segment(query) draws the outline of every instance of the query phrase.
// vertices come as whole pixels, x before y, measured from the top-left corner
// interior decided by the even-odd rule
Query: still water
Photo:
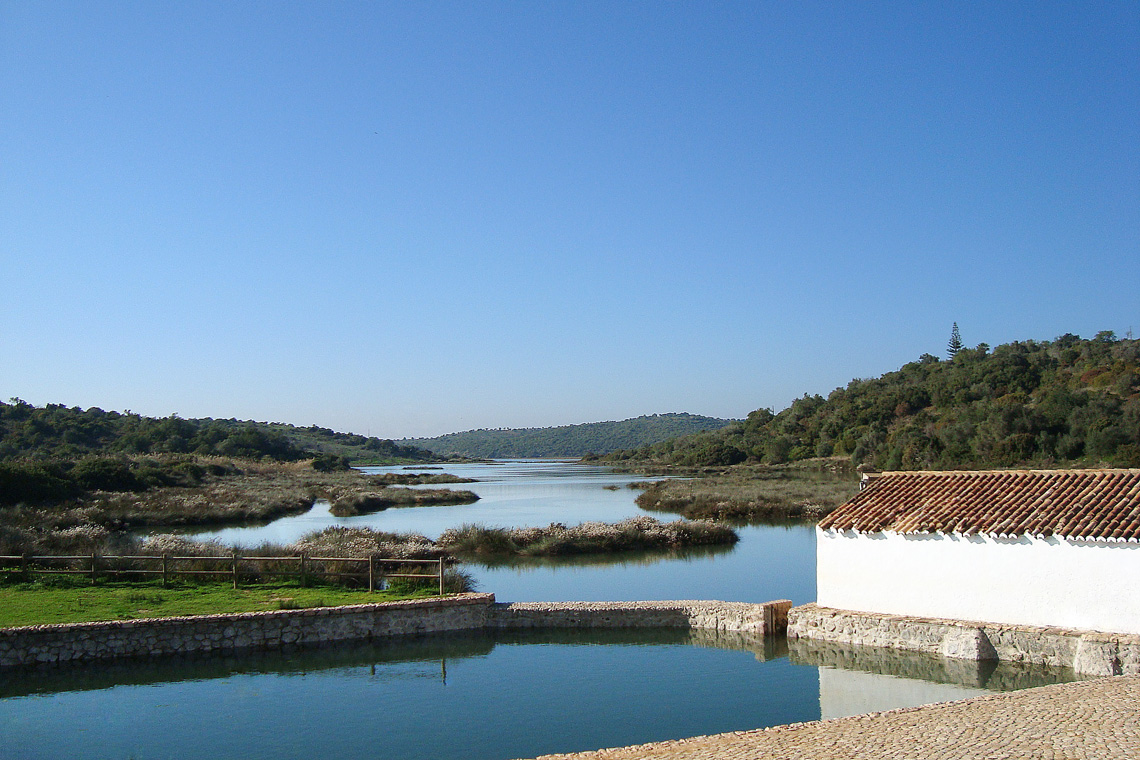
[[[254,653],[231,658],[173,659],[49,670],[0,672],[0,757],[23,758],[337,758],[499,760],[747,729],[966,697],[988,692],[1072,679],[1071,673],[990,665],[880,650],[856,650],[796,645],[790,653],[783,642],[720,632],[648,631],[549,631],[435,636],[292,653]]]
[[[231,658],[179,659],[0,672],[0,758],[367,758],[500,760],[746,729],[916,705],[1074,678],[1072,672],[957,661],[909,653],[795,642],[705,631],[545,631],[443,635],[289,653],[251,653]],[[502,600],[714,599],[761,602],[785,597],[797,604],[814,601],[815,530],[805,525],[742,527],[740,543],[726,549],[472,567],[482,589]],[[350,519],[333,518],[321,504],[305,515],[199,535],[242,546],[288,541],[336,523],[435,535],[466,522],[513,526],[618,520],[639,514],[627,477],[602,468],[555,462],[510,462],[497,464],[447,466],[445,471],[479,480],[467,486],[482,498],[473,505],[395,509]]]
[[[741,539],[734,547],[705,548],[670,554],[628,554],[586,559],[580,558],[526,562],[505,566],[472,565],[480,590],[494,593],[499,601],[613,601],[675,599],[709,599],[756,602],[790,598],[796,605],[815,601],[815,533],[810,525],[796,524],[751,526],[738,529]],[[305,515],[279,519],[268,525],[226,529],[196,534],[195,538],[219,540],[227,544],[251,547],[265,541],[288,544],[307,533],[333,525],[359,526],[388,531],[413,531],[435,538],[445,529],[469,523],[509,527],[544,526],[554,522],[574,524],[590,520],[610,522],[645,514],[634,502],[638,491],[628,488],[629,483],[646,478],[612,472],[608,468],[567,462],[514,460],[491,464],[447,465],[437,471],[475,479],[476,483],[426,488],[450,487],[474,491],[481,500],[468,505],[391,509],[368,515],[340,519],[329,514],[327,504],[319,503]],[[424,468],[381,467],[364,469],[370,473],[420,471]],[[648,513],[664,521],[677,519],[676,514]]]

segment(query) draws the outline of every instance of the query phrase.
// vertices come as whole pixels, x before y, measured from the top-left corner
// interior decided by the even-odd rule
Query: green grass
[[[305,608],[368,603],[431,595],[430,591],[398,594],[326,586],[305,588],[289,583],[259,584],[236,590],[226,584],[179,584],[164,588],[159,585],[122,582],[101,582],[96,585],[73,579],[49,579],[45,582],[0,583],[0,627],[57,623],[67,623]]]

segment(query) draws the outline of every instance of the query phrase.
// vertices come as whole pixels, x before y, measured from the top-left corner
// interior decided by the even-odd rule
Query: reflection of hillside
[[[1009,662],[977,661],[942,657],[932,654],[887,648],[867,647],[806,639],[789,640],[789,657],[793,663],[907,678],[995,691],[1006,691],[1075,680],[1076,676],[1072,670]]]
[[[527,629],[523,630],[455,632],[418,636],[394,637],[383,641],[333,645],[290,652],[247,651],[228,655],[173,656],[153,659],[119,660],[71,665],[8,669],[0,671],[0,698],[62,692],[100,690],[117,686],[150,685],[193,680],[225,679],[235,676],[269,674],[284,675],[369,668],[369,678],[444,678],[447,661],[488,656],[497,645],[602,645],[647,646],[695,644],[685,629],[652,629]],[[424,668],[384,671],[383,664],[424,664]],[[751,648],[746,646],[724,646],[731,649]],[[717,646],[708,642],[699,646]]]
[[[287,652],[246,651],[227,655],[168,656],[154,659],[113,660],[94,663],[0,670],[0,699],[31,694],[95,690],[124,685],[147,685],[181,681],[219,679],[243,675],[273,674],[286,675],[338,669],[349,669],[394,662],[411,663],[438,663],[443,660],[485,656],[491,652],[495,642],[486,636],[459,633],[434,635],[429,637],[396,637],[383,642],[342,644]]]
[[[587,554],[540,557],[520,557],[516,556],[494,557],[463,557],[463,563],[470,565],[489,569],[504,568],[524,568],[588,566],[593,567],[616,566],[649,566],[664,562],[687,561],[696,561],[733,552],[734,545],[705,545],[680,549],[661,551],[627,551],[604,554]]]

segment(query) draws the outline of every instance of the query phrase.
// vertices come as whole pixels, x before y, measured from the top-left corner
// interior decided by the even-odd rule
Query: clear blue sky
[[[481,427],[546,426],[675,411],[732,417],[892,370],[926,352],[942,355],[954,320],[966,345],[1140,328],[1140,3],[265,2],[109,3],[0,0],[0,397],[140,412],[283,421],[398,438]]]

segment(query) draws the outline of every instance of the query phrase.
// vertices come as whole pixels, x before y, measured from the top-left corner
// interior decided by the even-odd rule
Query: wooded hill
[[[91,455],[181,453],[283,461],[293,461],[321,454],[333,455],[355,461],[431,461],[437,459],[431,452],[382,439],[337,432],[315,426],[303,428],[285,424],[221,419],[183,419],[175,415],[163,418],[151,418],[128,412],[122,413],[95,408],[85,409],[54,404],[38,407],[13,398],[10,404],[0,402],[0,460],[19,458],[79,458]]]
[[[686,465],[725,465],[751,461],[774,464],[825,456],[848,455],[854,463],[887,470],[1071,465],[1140,467],[1140,340],[1119,340],[1109,331],[1088,340],[1069,333],[1052,341],[1029,341],[959,350],[949,361],[927,354],[897,370],[872,379],[856,379],[826,397],[806,394],[777,415],[764,408],[720,431],[692,435],[603,457],[607,461],[637,460]]]
[[[687,434],[723,428],[733,421],[682,413],[669,413],[628,419],[621,421],[599,422],[556,427],[513,429],[481,429],[449,434],[433,438],[402,439],[401,443],[426,449],[441,455],[459,455],[483,458],[578,457],[648,445]]]

